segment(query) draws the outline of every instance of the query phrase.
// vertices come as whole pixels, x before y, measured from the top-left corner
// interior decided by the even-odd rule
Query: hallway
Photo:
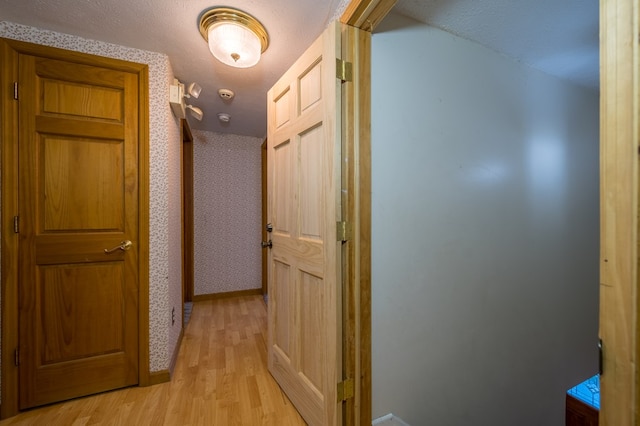
[[[191,319],[187,325],[171,382],[143,388],[135,387],[71,401],[29,411],[1,422],[0,425],[172,425],[304,425],[304,422],[268,372],[266,351],[267,331],[266,308],[261,296],[247,296],[198,302],[194,304]]]

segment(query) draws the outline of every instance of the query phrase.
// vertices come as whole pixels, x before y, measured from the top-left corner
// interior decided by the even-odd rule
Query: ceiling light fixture
[[[212,8],[202,11],[199,22],[199,29],[202,36],[209,44],[209,48],[214,57],[226,64],[234,67],[243,68],[251,67],[258,63],[262,52],[266,50],[269,44],[269,37],[263,25],[254,17],[236,9],[228,8]]]

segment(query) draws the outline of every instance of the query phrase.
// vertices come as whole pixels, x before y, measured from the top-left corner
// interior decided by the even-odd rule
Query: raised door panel
[[[83,265],[45,266],[39,268],[38,273],[39,278],[37,291],[40,296],[38,303],[42,308],[41,317],[36,319],[43,323],[39,350],[43,357],[42,364],[44,365],[76,360],[85,357],[103,355],[124,350],[124,323],[120,310],[124,297],[124,272],[120,264],[114,266],[100,264],[87,266]]]
[[[43,233],[52,233],[64,231],[124,231],[124,209],[123,184],[125,180],[123,140],[83,139],[56,136],[42,135],[40,139],[38,156],[41,160],[39,174],[42,178],[41,186],[43,190],[40,194],[41,214],[39,218],[42,222],[39,227]]]
[[[320,177],[324,167],[323,161],[324,153],[323,147],[324,135],[322,126],[319,125],[311,129],[300,135],[298,177],[299,181],[300,195],[299,197],[300,203],[298,210],[300,215],[300,237],[321,243],[323,238],[322,227],[323,223],[322,216],[317,213],[323,211],[323,183]]]
[[[291,312],[291,294],[292,292],[290,274],[291,276],[291,267],[281,261],[274,260],[273,265],[273,287],[271,287],[271,303],[274,303],[273,310],[274,320],[280,326],[274,332],[272,343],[275,349],[282,353],[279,355],[289,361],[291,358],[291,328],[293,324],[293,312]]]
[[[288,204],[291,200],[293,196],[291,179],[292,167],[292,155],[290,142],[287,140],[272,148],[271,162],[272,166],[272,173],[274,177],[271,200],[271,216],[269,220],[273,225],[275,234],[290,235],[292,230],[291,213]]]

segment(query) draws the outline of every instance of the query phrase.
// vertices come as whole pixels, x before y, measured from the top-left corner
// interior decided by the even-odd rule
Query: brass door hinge
[[[19,348],[16,348],[14,352],[14,363],[17,368],[20,364],[20,355]]]
[[[337,398],[338,402],[346,401],[346,400],[354,397],[354,383],[353,379],[347,379],[337,384]]]
[[[19,233],[19,216],[14,216],[13,221],[14,234],[15,233]]]
[[[351,223],[343,221],[341,222],[337,222],[337,241],[345,242],[351,240],[352,238],[352,228]]]
[[[337,58],[336,61],[336,77],[342,81],[342,82],[349,81],[349,82],[353,81],[353,73],[352,69],[353,69],[352,63],[348,62],[342,60]]]
[[[14,100],[18,100],[18,82],[14,82]]]

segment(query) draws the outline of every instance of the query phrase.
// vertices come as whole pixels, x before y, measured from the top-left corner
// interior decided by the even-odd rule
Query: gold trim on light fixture
[[[269,44],[269,37],[263,25],[254,17],[246,13],[236,9],[221,7],[215,7],[203,11],[199,20],[199,30],[205,41],[209,42],[209,30],[214,24],[229,23],[233,23],[246,28],[256,35],[261,44],[261,53],[265,51]]]

